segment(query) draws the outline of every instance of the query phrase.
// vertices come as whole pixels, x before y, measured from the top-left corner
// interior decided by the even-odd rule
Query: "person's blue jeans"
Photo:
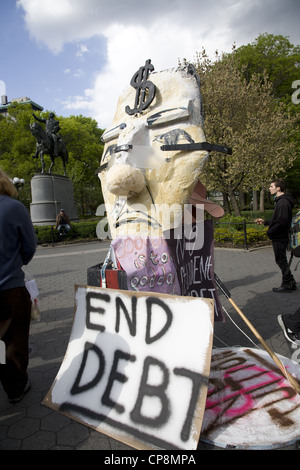
[[[62,224],[60,225],[59,225],[57,229],[59,232],[60,234],[62,230],[62,228],[64,228],[64,229],[67,233],[70,229],[71,228],[70,225],[66,224]]]

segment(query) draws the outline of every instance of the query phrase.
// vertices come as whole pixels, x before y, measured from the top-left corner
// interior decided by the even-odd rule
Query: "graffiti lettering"
[[[300,400],[294,389],[290,386],[287,380],[273,364],[254,350],[249,349],[239,350],[230,349],[214,353],[212,359],[210,380],[206,405],[206,410],[203,428],[203,436],[213,436],[221,428],[233,426],[237,423],[245,423],[245,429],[249,428],[252,415],[259,414],[259,426],[263,429],[264,425],[278,429],[288,428],[296,424],[297,420],[296,410],[300,410]],[[241,433],[242,424],[236,424]]]

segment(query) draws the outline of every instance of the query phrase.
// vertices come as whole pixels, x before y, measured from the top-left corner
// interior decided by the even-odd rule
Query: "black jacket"
[[[272,240],[288,240],[291,225],[292,217],[292,210],[295,204],[295,202],[292,196],[288,194],[283,194],[275,199],[275,207],[274,212],[270,221],[265,221],[265,225],[269,225],[267,233],[268,237]]]

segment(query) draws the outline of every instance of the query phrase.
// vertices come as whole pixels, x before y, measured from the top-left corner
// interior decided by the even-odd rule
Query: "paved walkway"
[[[31,274],[36,278],[39,289],[42,315],[40,322],[31,323],[30,342],[31,352],[29,372],[32,383],[32,389],[19,404],[12,405],[8,403],[5,394],[0,385],[0,449],[25,450],[61,449],[94,450],[104,449],[112,451],[130,448],[123,444],[40,404],[55,378],[64,356],[67,347],[72,325],[74,310],[74,284],[86,284],[87,268],[103,261],[108,249],[108,242],[95,242],[86,244],[39,248],[28,268]],[[280,278],[271,247],[252,251],[221,249],[215,249],[215,271],[232,294],[232,298],[265,340],[276,353],[290,358],[293,352],[291,345],[287,343],[277,322],[277,315],[284,312],[293,313],[300,305],[300,269],[294,273],[299,289],[291,294],[276,294],[272,292],[272,287],[280,285]],[[215,325],[214,343],[216,347],[233,346],[254,346],[238,327],[242,329],[256,344],[260,344],[223,295],[221,296],[222,304],[236,323],[237,327],[227,318],[225,323]],[[199,449],[210,449],[213,447],[200,443]],[[291,450],[297,447],[293,445],[284,448]]]

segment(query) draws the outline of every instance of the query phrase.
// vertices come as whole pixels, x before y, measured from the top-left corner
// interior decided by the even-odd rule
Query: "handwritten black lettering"
[[[164,425],[168,420],[171,412],[170,407],[170,401],[166,393],[169,382],[169,371],[163,362],[149,356],[145,358],[143,370],[137,399],[134,407],[130,414],[132,421],[136,423],[158,428]],[[161,407],[159,414],[155,416],[143,415],[142,410],[143,401],[145,396],[152,397],[156,397],[160,401]],[[152,385],[148,383],[149,369],[154,367],[159,368],[162,373],[162,380],[160,384]]]
[[[95,330],[104,331],[105,331],[105,327],[103,325],[99,325],[91,322],[91,315],[93,312],[99,314],[104,314],[106,310],[101,307],[96,307],[92,305],[92,300],[95,299],[99,301],[110,302],[110,297],[108,294],[104,294],[97,292],[87,292],[86,295],[86,324],[87,328]]]
[[[128,377],[121,373],[117,370],[118,366],[120,360],[124,360],[132,362],[136,361],[136,356],[123,352],[119,350],[116,350],[114,356],[113,364],[110,373],[105,391],[102,398],[102,404],[115,409],[119,414],[124,413],[125,409],[124,406],[114,401],[110,397],[110,393],[112,389],[114,382],[117,381],[124,384],[128,381]]]
[[[170,327],[172,323],[173,315],[171,310],[168,306],[162,299],[154,297],[148,297],[146,300],[147,315],[146,336],[145,338],[146,344],[150,344],[159,339],[167,332]],[[153,313],[153,306],[158,305],[166,314],[166,322],[163,328],[155,335],[151,337],[151,328]],[[158,314],[161,315],[161,312]]]
[[[122,310],[124,313],[129,329],[131,336],[135,336],[136,334],[136,314],[137,298],[133,296],[131,299],[131,318],[128,311],[123,301],[120,297],[116,297],[116,325],[115,330],[118,334],[120,330],[120,311]]]
[[[203,375],[185,368],[174,368],[174,375],[182,376],[188,378],[192,381],[192,391],[189,404],[188,409],[184,423],[181,432],[181,438],[183,442],[188,441],[190,435],[194,414],[197,405],[198,399],[200,392],[201,386],[208,384],[208,378],[204,377]]]
[[[85,345],[82,361],[76,378],[70,392],[72,396],[73,395],[78,394],[95,387],[101,379],[103,375],[105,367],[105,358],[103,353],[99,347],[92,343],[86,342]],[[81,379],[86,366],[88,362],[88,357],[91,352],[94,352],[98,358],[99,362],[99,367],[93,379],[89,382],[85,384],[81,385],[80,384]]]

